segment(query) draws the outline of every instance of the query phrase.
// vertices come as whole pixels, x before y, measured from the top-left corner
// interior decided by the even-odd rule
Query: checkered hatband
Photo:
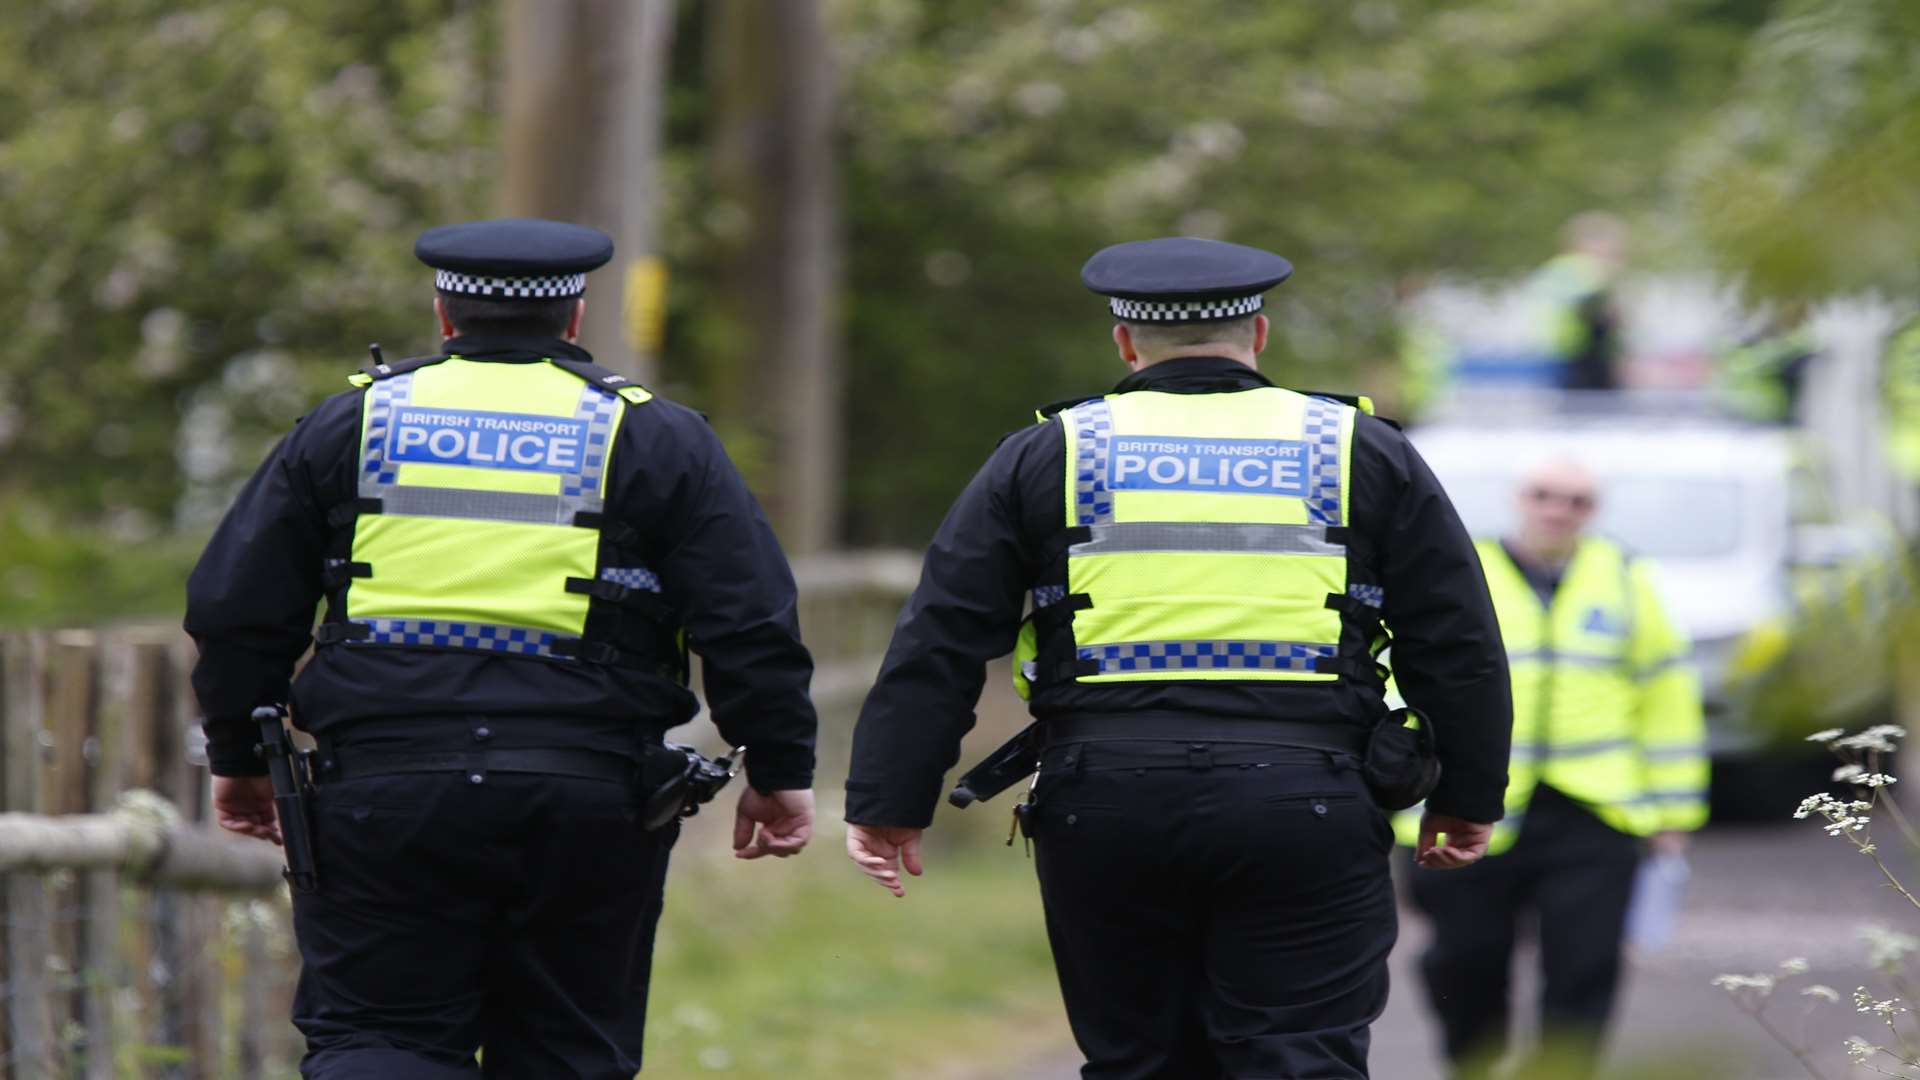
[[[495,277],[471,275],[445,270],[436,270],[435,286],[440,291],[462,295],[506,299],[554,299],[576,297],[584,294],[586,282],[586,273],[521,277]]]

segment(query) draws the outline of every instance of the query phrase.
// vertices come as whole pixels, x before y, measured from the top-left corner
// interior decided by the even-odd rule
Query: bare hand
[[[282,842],[275,806],[271,779],[267,777],[216,777],[212,780],[212,804],[217,823],[223,829],[269,841],[277,845]]]
[[[1655,854],[1684,856],[1689,850],[1691,842],[1691,833],[1679,831],[1663,831],[1653,835],[1650,840],[1650,847]]]
[[[737,806],[733,837],[735,858],[755,859],[770,855],[783,858],[798,854],[810,840],[814,813],[814,795],[810,789],[783,790],[764,794],[748,786],[742,793]]]
[[[848,831],[847,848],[849,857],[870,877],[898,897],[904,897],[905,889],[900,877],[900,868],[903,864],[908,873],[919,877],[923,872],[921,853],[922,828],[884,827],[851,824]]]
[[[1461,818],[1427,812],[1422,817],[1415,861],[1421,867],[1438,870],[1459,869],[1472,864],[1484,856],[1494,825],[1467,821]],[[1446,834],[1446,844],[1438,843],[1438,834]]]

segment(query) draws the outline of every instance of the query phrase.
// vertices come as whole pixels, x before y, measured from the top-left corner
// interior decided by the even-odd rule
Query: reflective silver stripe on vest
[[[1089,525],[1111,522],[1113,518],[1113,495],[1106,487],[1112,430],[1111,406],[1104,398],[1076,406],[1062,414],[1064,422],[1072,424],[1075,432],[1075,513],[1077,525]]]
[[[1311,486],[1306,501],[1307,510],[1312,521],[1321,525],[1339,525],[1341,520],[1341,458],[1342,430],[1347,411],[1345,407],[1323,398],[1308,397],[1305,408],[1303,431],[1311,456],[1309,480]]]
[[[1314,671],[1319,660],[1335,656],[1336,646],[1287,642],[1236,640],[1206,640],[1198,641],[1141,641],[1078,647],[1078,658],[1098,664],[1098,674],[1153,671],[1202,670],[1251,670]]]
[[[1579,757],[1591,756],[1632,749],[1636,743],[1630,738],[1616,738],[1552,744],[1517,744],[1512,747],[1512,757],[1518,761],[1551,759],[1556,761]]]
[[[1109,523],[1091,525],[1091,538],[1068,549],[1071,556],[1132,552],[1197,552],[1228,553],[1245,552],[1345,556],[1345,546],[1327,542],[1325,526],[1239,523],[1189,523],[1167,522]]]
[[[366,638],[348,640],[349,645],[370,643],[377,644],[478,649],[520,655],[553,657],[552,647],[560,635],[536,629],[470,622],[416,619],[372,618],[357,621],[371,632]]]
[[[1704,758],[1707,752],[1704,746],[1690,744],[1685,746],[1674,746],[1643,748],[1641,752],[1643,757],[1650,762],[1684,761],[1696,758]]]
[[[1706,802],[1709,793],[1703,789],[1688,788],[1690,789],[1663,789],[1646,791],[1631,799],[1614,805],[1653,805],[1686,802]]]
[[[618,396],[589,384],[583,385],[573,416],[588,426],[579,470],[560,475],[561,489],[557,495],[398,484],[399,463],[390,461],[386,453],[395,411],[409,405],[413,372],[376,382],[366,391],[371,397],[359,484],[360,497],[380,500],[383,514],[558,525],[571,525],[576,514],[601,512],[603,505],[600,489],[619,406]]]
[[[380,498],[387,488],[395,483],[398,466],[389,461],[385,452],[388,439],[391,435],[394,410],[409,404],[413,372],[375,382],[366,392],[370,396],[364,444],[364,458],[359,481],[359,496],[370,498]]]
[[[1509,664],[1528,663],[1555,664],[1571,667],[1590,668],[1624,668],[1626,664],[1625,658],[1617,656],[1605,656],[1592,654],[1572,653],[1547,649],[1512,651],[1508,656]]]
[[[386,488],[381,496],[383,514],[473,519],[544,524],[571,524],[574,512],[590,509],[585,499],[525,493],[394,485]]]

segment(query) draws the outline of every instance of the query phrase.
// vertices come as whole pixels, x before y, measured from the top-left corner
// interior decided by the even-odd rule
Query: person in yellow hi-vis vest
[[[282,439],[238,495],[188,581],[186,627],[201,651],[191,680],[204,713],[213,812],[221,828],[286,845],[300,973],[292,1019],[307,1041],[300,1074],[311,1080],[533,1080],[560,1076],[628,1079],[640,1070],[655,931],[679,821],[728,777],[725,767],[665,739],[700,710],[688,681],[689,654],[701,656],[707,702],[720,735],[748,753],[732,837],[736,858],[791,857],[810,839],[816,715],[807,692],[813,663],[798,634],[796,584],[769,524],[705,418],[598,364],[579,343],[588,274],[614,257],[612,239],[593,228],[535,218],[441,225],[420,235],[414,252],[435,273],[418,298],[441,332],[434,353],[390,362],[380,353]],[[292,754],[281,707],[318,745],[309,757]]]
[[[1528,475],[1519,494],[1519,528],[1510,538],[1478,544],[1509,660],[1515,720],[1504,819],[1496,825],[1485,861],[1454,875],[1414,874],[1413,901],[1434,921],[1434,940],[1420,964],[1430,1002],[1443,1028],[1446,1053],[1460,1078],[1483,1076],[1505,1053],[1510,1009],[1510,971],[1517,926],[1524,913],[1537,916],[1543,972],[1541,1007],[1544,1051],[1591,1069],[1613,1005],[1621,964],[1621,942],[1636,870],[1645,843],[1676,851],[1707,818],[1708,765],[1701,700],[1687,638],[1664,612],[1650,565],[1612,541],[1586,532],[1599,497],[1593,477],[1577,464],[1545,464]],[[1418,817],[1396,822],[1402,842],[1414,841]]]

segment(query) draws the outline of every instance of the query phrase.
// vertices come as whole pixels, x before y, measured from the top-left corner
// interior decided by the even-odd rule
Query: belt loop
[[[1210,770],[1214,764],[1209,744],[1203,743],[1193,743],[1188,746],[1188,764],[1190,768],[1200,771]]]

